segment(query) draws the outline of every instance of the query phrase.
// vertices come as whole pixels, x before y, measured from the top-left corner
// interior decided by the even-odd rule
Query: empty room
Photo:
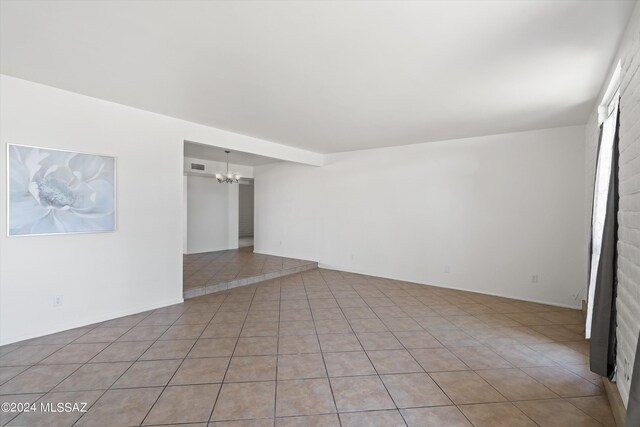
[[[0,262],[0,426],[370,427],[640,427],[640,0],[0,0]]]

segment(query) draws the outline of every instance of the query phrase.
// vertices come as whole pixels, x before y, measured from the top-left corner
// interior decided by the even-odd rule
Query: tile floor
[[[615,426],[599,377],[590,373],[587,366],[587,344],[582,338],[582,320],[580,311],[328,270],[314,270],[189,300],[185,303],[10,345],[0,348],[0,402],[36,403],[37,412],[0,412],[0,424],[23,426],[119,426],[158,425],[225,426],[509,426]],[[40,403],[86,403],[87,412],[42,413]]]
[[[223,290],[228,288],[246,285],[249,278],[256,283],[270,278],[283,276],[294,272],[316,268],[317,262],[259,254],[253,252],[253,246],[246,246],[236,250],[231,250],[184,255],[183,260],[183,277],[184,297],[189,298]]]
[[[252,236],[248,237],[239,237],[238,242],[238,244],[240,248],[249,247],[253,247],[254,245],[254,237]]]

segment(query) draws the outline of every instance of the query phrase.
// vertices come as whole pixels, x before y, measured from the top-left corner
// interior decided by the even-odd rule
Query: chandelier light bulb
[[[238,183],[241,175],[230,172],[229,171],[229,164],[228,159],[230,152],[229,150],[225,150],[225,151],[227,158],[226,162],[227,168],[226,174],[218,173],[215,174],[216,178],[219,183],[227,183],[229,184]]]

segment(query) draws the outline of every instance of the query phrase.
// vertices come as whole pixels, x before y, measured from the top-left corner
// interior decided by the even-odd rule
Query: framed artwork
[[[29,146],[8,144],[7,148],[8,174],[7,180],[8,190],[8,236],[16,236],[109,232],[116,231],[115,157]]]

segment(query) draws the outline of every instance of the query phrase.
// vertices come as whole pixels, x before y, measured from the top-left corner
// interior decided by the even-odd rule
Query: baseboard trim
[[[617,427],[624,427],[625,420],[626,416],[626,409],[623,402],[617,386],[616,384],[611,382],[608,378],[603,377],[602,380],[615,422]]]
[[[440,284],[424,283],[403,279],[366,273],[328,265],[323,263],[318,263],[318,267],[322,269],[345,272],[355,274],[404,282],[411,284],[434,287],[451,290],[468,292],[477,294],[486,295],[533,303],[547,305],[575,310],[580,310],[580,306],[547,301],[515,296],[505,294],[482,291],[471,289]]]
[[[67,322],[63,326],[59,326],[43,329],[36,332],[11,336],[5,341],[0,342],[0,345],[6,345],[22,341],[65,331],[72,329],[83,327],[130,315],[141,313],[185,302],[183,298],[173,298],[166,300],[160,301],[153,304],[146,304],[137,306],[126,310],[116,311],[93,317],[89,317],[80,321]]]

